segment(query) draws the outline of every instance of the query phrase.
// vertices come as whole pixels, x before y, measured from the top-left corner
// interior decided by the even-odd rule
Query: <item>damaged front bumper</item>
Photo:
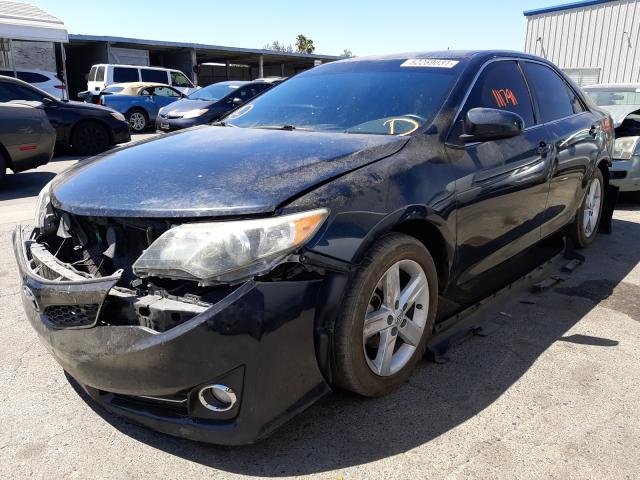
[[[264,436],[330,391],[319,368],[314,347],[314,324],[315,308],[322,283],[319,279],[270,282],[248,281],[212,305],[204,306],[161,297],[128,299],[132,309],[142,302],[149,308],[165,309],[189,319],[163,333],[141,325],[110,325],[98,320],[111,311],[104,309],[105,304],[129,294],[117,288],[120,271],[108,277],[95,278],[76,272],[56,262],[30,236],[30,232],[17,227],[13,235],[13,245],[23,288],[23,302],[27,318],[55,359],[93,398],[111,411],[162,432],[196,440],[229,445],[250,443]],[[202,387],[220,383],[233,390],[237,400],[229,410],[214,411],[205,407],[199,397]],[[48,269],[48,279],[39,274],[42,268]]]

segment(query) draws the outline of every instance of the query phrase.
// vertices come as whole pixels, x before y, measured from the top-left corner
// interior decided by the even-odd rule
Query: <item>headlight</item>
[[[634,155],[638,155],[638,140],[640,140],[640,136],[633,136],[631,137],[620,137],[615,140],[613,156],[613,160],[629,160]]]
[[[182,116],[182,118],[186,118],[185,119],[198,117],[206,113],[208,111],[205,109],[195,109],[185,112]]]
[[[118,112],[110,112],[111,116],[117,120],[120,121],[126,121],[126,119],[124,115],[122,113]]]
[[[47,217],[51,212],[52,214],[50,205],[51,199],[50,192],[52,181],[51,181],[45,185],[40,192],[37,199],[36,208],[34,216],[34,227],[35,227],[41,230],[45,229],[47,222]]]
[[[269,270],[289,253],[306,243],[317,231],[328,215],[328,209],[319,209],[310,211],[272,218],[240,221],[201,223],[188,223],[172,228],[161,235],[138,259],[133,266],[134,272],[140,277],[153,276],[200,280],[200,284],[237,283]]]

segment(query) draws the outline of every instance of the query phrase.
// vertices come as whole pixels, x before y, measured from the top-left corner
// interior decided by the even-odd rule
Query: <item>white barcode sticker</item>
[[[402,63],[400,67],[418,67],[441,68],[453,68],[460,62],[456,60],[441,59],[415,58],[413,59],[409,59]]]

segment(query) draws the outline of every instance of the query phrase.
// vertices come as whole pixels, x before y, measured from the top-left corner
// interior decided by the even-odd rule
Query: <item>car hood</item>
[[[162,114],[174,116],[181,115],[188,111],[199,109],[207,108],[216,103],[217,101],[198,100],[184,99],[180,99],[170,104],[162,109]]]
[[[640,110],[640,105],[611,105],[607,106],[602,106],[601,108],[606,111],[610,114],[613,120],[614,124],[614,128],[619,127],[624,121],[626,117],[630,114]]]
[[[55,179],[52,185],[52,201],[55,207],[78,215],[132,217],[195,217],[269,213],[291,198],[321,183],[397,152],[407,143],[409,137],[234,128],[229,127],[204,126],[167,135],[134,146],[120,149],[77,164]]]
[[[90,103],[70,100],[71,101],[62,101],[60,102],[64,107],[69,108],[84,110],[88,110],[104,112],[108,113],[113,112],[113,109],[99,105],[94,104]]]

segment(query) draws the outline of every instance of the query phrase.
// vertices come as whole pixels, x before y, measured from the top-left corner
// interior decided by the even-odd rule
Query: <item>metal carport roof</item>
[[[66,28],[62,21],[37,7],[29,3],[21,2],[0,0],[0,37],[18,40],[47,41],[50,42],[68,42],[68,36]]]

